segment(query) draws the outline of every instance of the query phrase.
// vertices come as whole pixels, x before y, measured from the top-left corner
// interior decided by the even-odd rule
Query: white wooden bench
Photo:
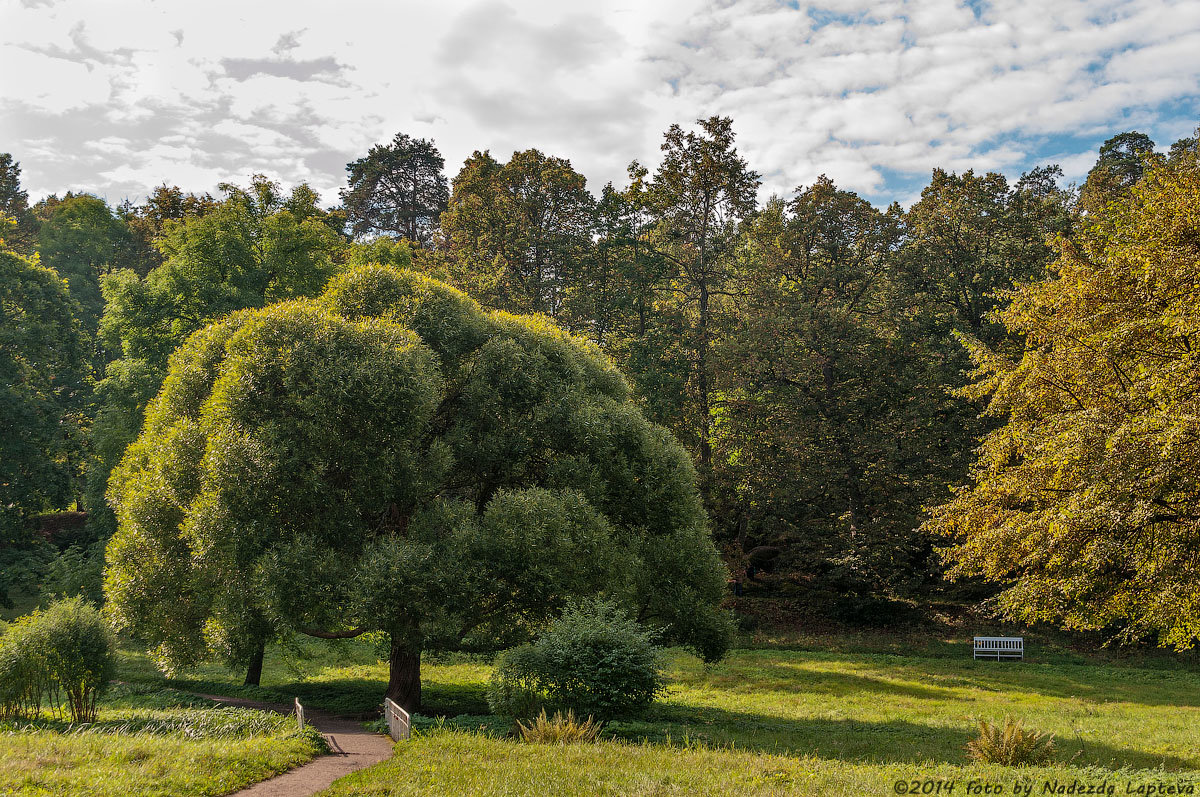
[[[974,659],[993,658],[998,661],[1002,659],[1014,659],[1023,660],[1023,637],[974,637]]]

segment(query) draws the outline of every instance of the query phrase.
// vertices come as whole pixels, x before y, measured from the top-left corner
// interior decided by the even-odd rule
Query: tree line
[[[946,570],[999,582],[1017,614],[1087,627],[1119,627],[1184,639],[1164,604],[1156,622],[1136,623],[1114,596],[1108,610],[1055,616],[1055,595],[1091,596],[1084,584],[1030,587],[1049,567],[1022,556],[1020,521],[1054,490],[1068,490],[1044,461],[1001,499],[982,501],[990,480],[1037,459],[1013,441],[1011,413],[1029,424],[1023,446],[1044,431],[1020,412],[1047,410],[1031,384],[1059,395],[1073,386],[1067,377],[1027,373],[1037,345],[1059,352],[1071,334],[1067,312],[1085,313],[1084,306],[1054,304],[1075,261],[1094,265],[1132,227],[1167,223],[1170,212],[1137,204],[1171,202],[1152,192],[1185,191],[1195,167],[1196,139],[1177,141],[1164,156],[1143,133],[1122,133],[1106,141],[1082,186],[1065,186],[1057,166],[1036,167],[1012,182],[1000,174],[936,170],[913,206],[878,208],[825,177],[760,203],[760,176],[738,152],[731,119],[714,117],[665,131],[656,168],[630,163],[625,182],[593,192],[568,159],[529,149],[501,159],[475,151],[451,180],[434,142],[399,134],[349,164],[340,207],[325,209],[307,184],[286,192],[260,174],[248,186],[220,185],[216,197],[161,185],[143,204],[112,207],[87,192],[48,197],[30,207],[13,157],[0,154],[0,210],[3,214],[4,426],[0,505],[6,592],[27,589],[48,572],[97,590],[104,545],[117,526],[106,496],[111,473],[141,429],[146,408],[163,384],[171,355],[192,333],[239,310],[318,295],[336,275],[369,263],[408,268],[456,286],[489,309],[544,316],[598,346],[621,368],[646,418],[671,430],[690,453],[713,533],[735,575],[753,560],[770,566],[825,613],[851,612],[875,600],[940,590]],[[38,538],[36,515],[72,507],[87,511],[86,526],[56,558]],[[1164,522],[1187,525],[1195,500],[1188,492],[1157,515],[1145,507],[1141,530],[1158,535]],[[1130,581],[1137,564],[1098,563],[1113,585]],[[1183,439],[1177,436],[1140,449],[1149,458]],[[1137,373],[1117,377],[1123,392],[1137,384]],[[1091,531],[1120,529],[1096,516]],[[1199,546],[1177,543],[1194,562]]]

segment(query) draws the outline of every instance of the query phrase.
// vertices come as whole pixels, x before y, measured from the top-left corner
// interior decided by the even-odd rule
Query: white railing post
[[[304,719],[304,710],[302,705],[297,697],[294,697],[294,711],[296,715],[298,726],[298,730],[303,731],[305,722]]]
[[[411,718],[408,712],[389,698],[385,698],[384,705],[385,715],[388,725],[390,737],[395,741],[410,738],[411,730]]]

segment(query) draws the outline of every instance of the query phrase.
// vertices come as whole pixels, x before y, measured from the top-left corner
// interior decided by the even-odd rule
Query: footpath
[[[325,736],[331,752],[292,770],[234,793],[230,797],[302,797],[318,793],[343,776],[391,758],[394,744],[390,738],[366,730],[360,719],[341,716],[306,708],[304,712],[306,724],[311,724]],[[293,711],[290,705],[215,695],[199,695],[225,705],[289,714]]]

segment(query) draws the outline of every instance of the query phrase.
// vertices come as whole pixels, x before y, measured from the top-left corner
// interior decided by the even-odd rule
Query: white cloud
[[[0,150],[13,152],[33,195],[82,187],[113,198],[142,196],[163,179],[197,191],[262,170],[288,184],[307,179],[333,203],[347,163],[398,131],[436,139],[452,175],[471,150],[490,148],[497,157],[531,146],[571,159],[597,189],[605,180],[621,181],[630,159],[654,164],[664,128],[714,113],[733,115],[743,153],[764,176],[764,193],[787,192],[824,172],[844,186],[885,199],[888,172],[922,175],[933,167],[1020,170],[1035,161],[1061,160],[1069,177],[1079,177],[1091,163],[1094,140],[1135,125],[1165,144],[1198,121],[1178,116],[1200,96],[1200,5],[1192,0],[994,0],[976,12],[955,0],[827,0],[814,6],[764,0],[679,0],[650,4],[606,0],[583,7],[546,0],[425,3],[361,0],[332,8],[317,2],[253,3],[218,0],[201,4],[129,0],[102,4],[37,4],[0,0]]]

